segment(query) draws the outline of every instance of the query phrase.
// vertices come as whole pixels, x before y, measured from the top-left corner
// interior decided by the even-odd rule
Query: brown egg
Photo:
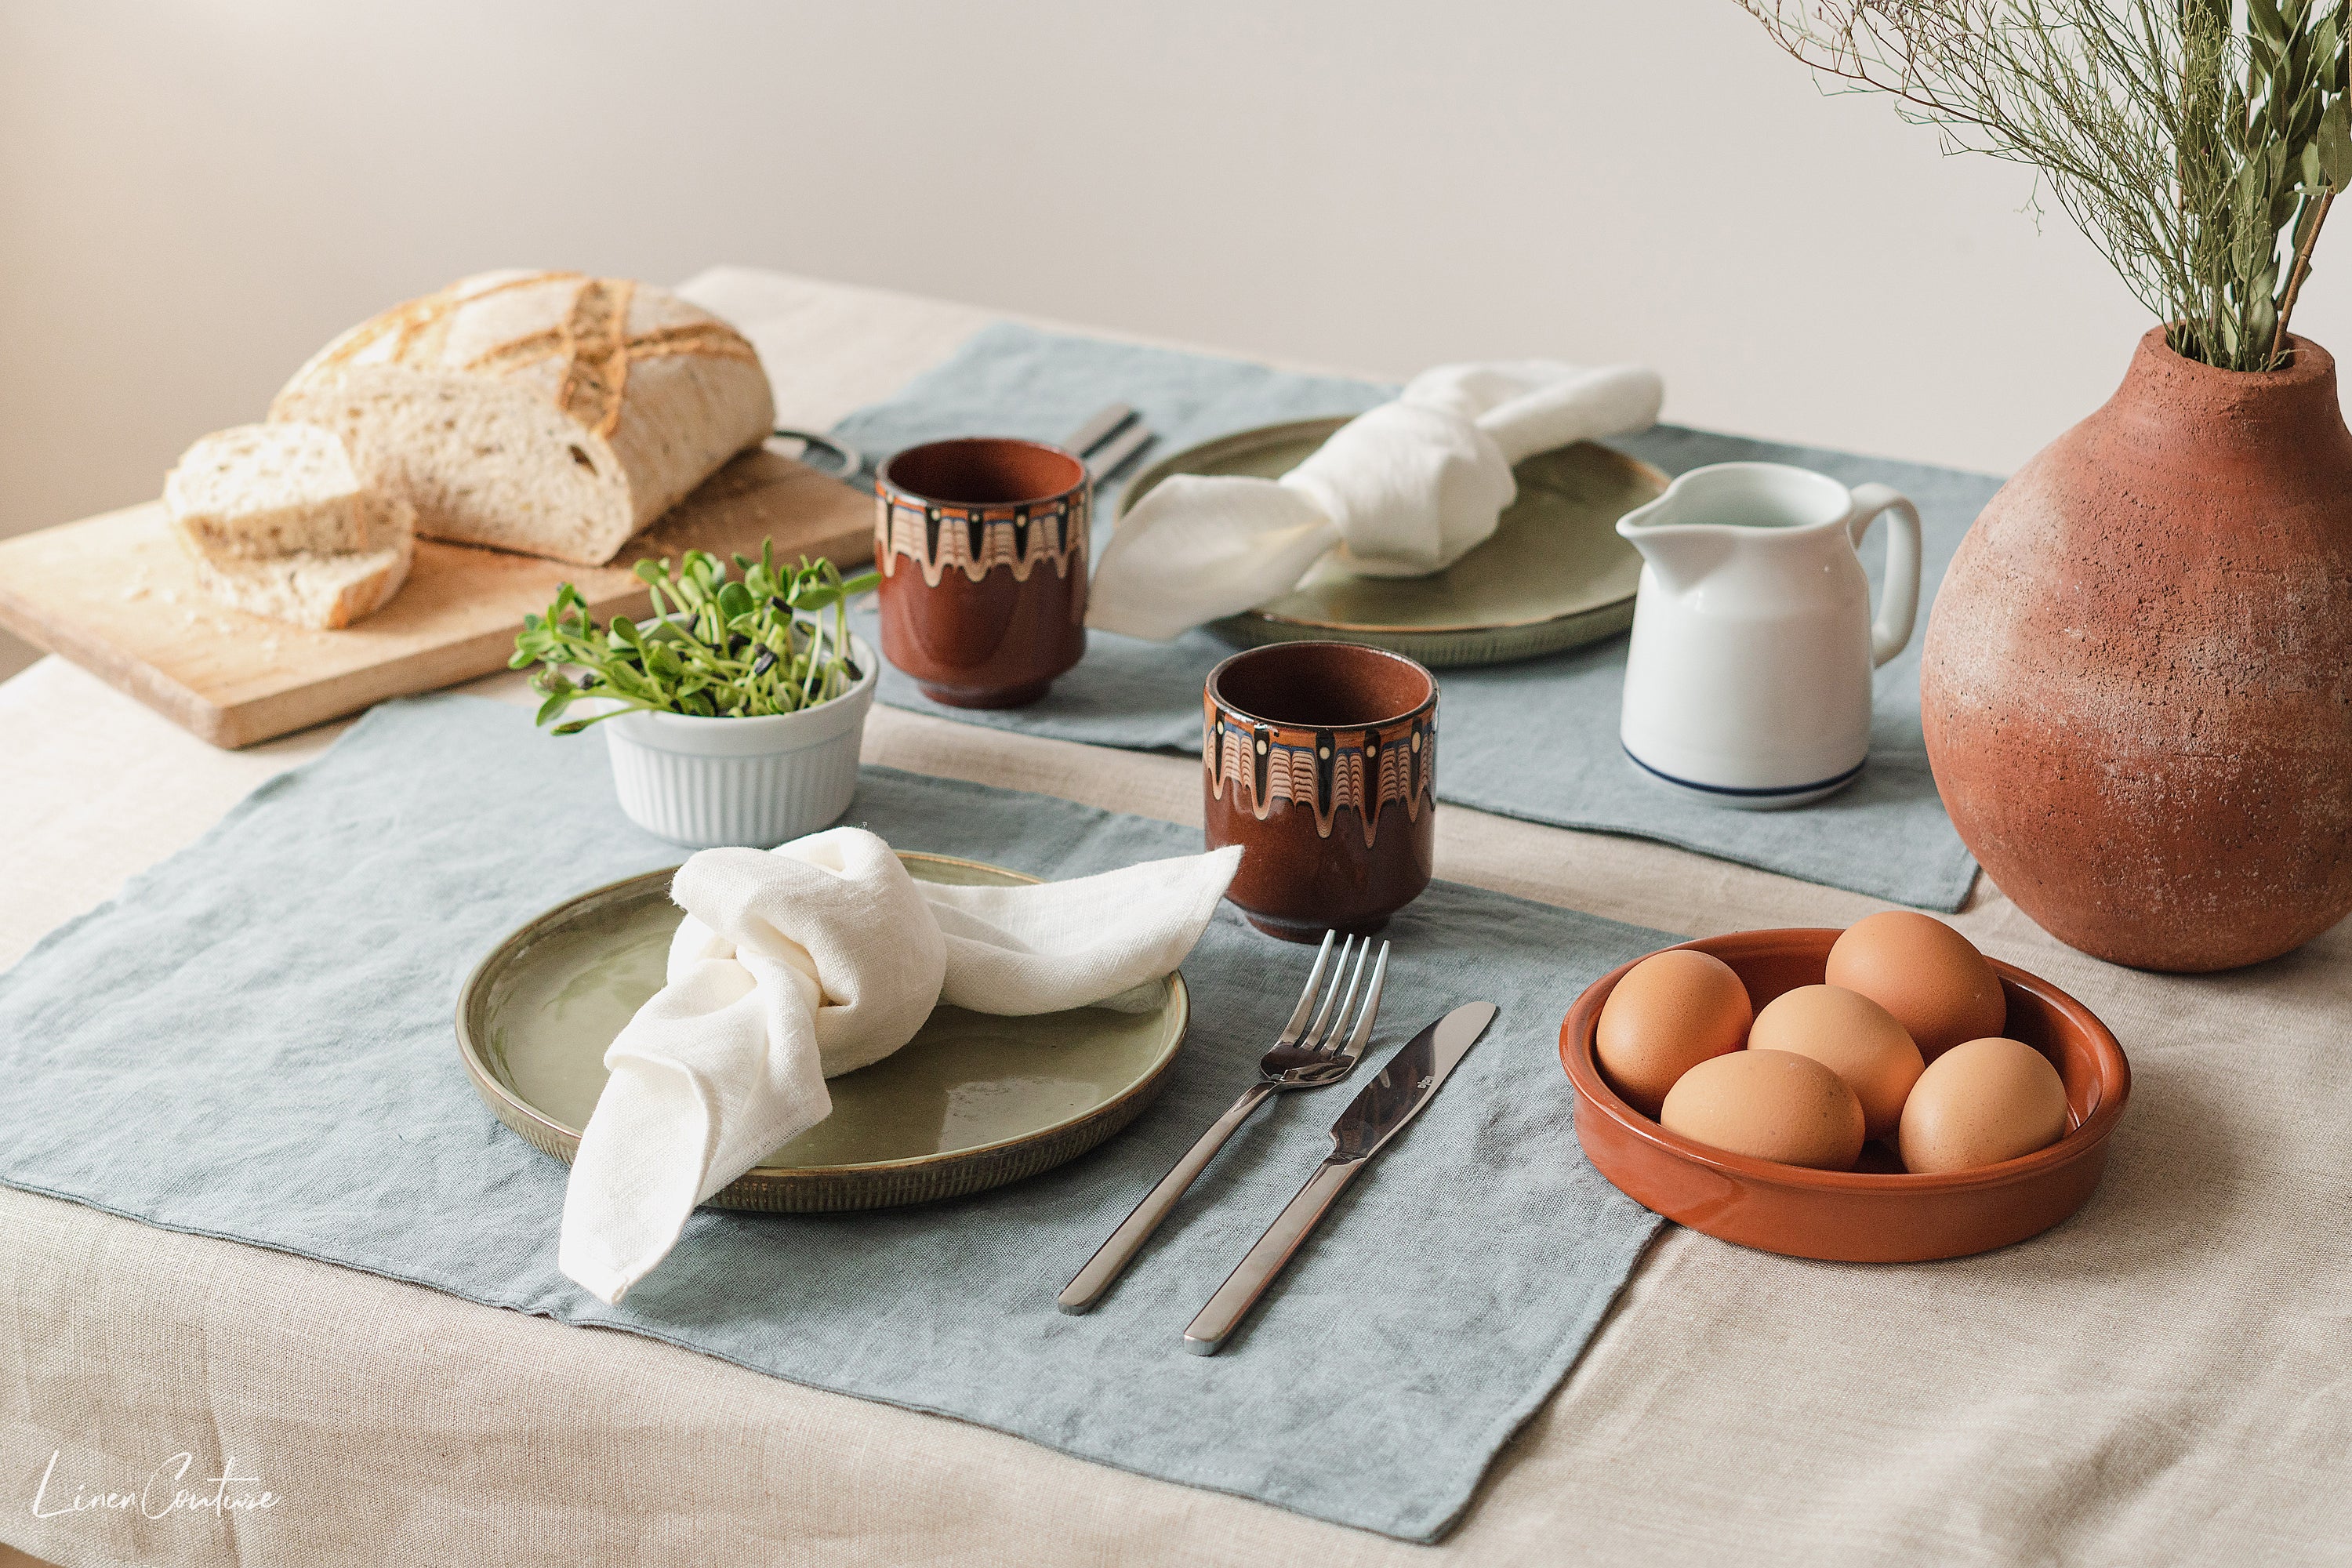
[[[1824,977],[1827,984],[1854,991],[1878,1003],[1905,1028],[1928,1064],[1962,1041],[1999,1035],[2006,1022],[2006,1001],[1998,977],[1989,962],[1967,939],[1944,922],[1916,912],[1898,910],[1872,915],[1848,928],[1831,948]]]
[[[1612,987],[1596,1026],[1595,1050],[1601,1071],[1612,1089],[1643,1114],[1655,1118],[1671,1087],[1696,1063],[1741,1048],[1754,1015],[1744,984],[1731,968],[1715,956],[1691,949],[1659,952],[1636,964]]]
[[[1915,1173],[1967,1170],[2016,1158],[2054,1143],[2067,1131],[2068,1107],[2060,1073],[2039,1051],[2012,1038],[1990,1037],[1964,1041],[1928,1064],[1904,1108],[1898,1142],[1906,1170]]]
[[[1801,986],[1779,996],[1758,1014],[1749,1035],[1748,1048],[1785,1051],[1816,1059],[1838,1074],[1853,1091],[1864,1109],[1868,1138],[1891,1139],[1897,1130],[1905,1101],[1926,1065],[1919,1051],[1903,1027],[1884,1007],[1857,993],[1832,985]]]
[[[1781,1051],[1751,1048],[1702,1061],[1687,1071],[1666,1096],[1660,1119],[1666,1130],[1717,1149],[1789,1164],[1828,1170],[1851,1170],[1864,1142],[1864,1119],[1860,1101],[1839,1075],[1811,1058]]]

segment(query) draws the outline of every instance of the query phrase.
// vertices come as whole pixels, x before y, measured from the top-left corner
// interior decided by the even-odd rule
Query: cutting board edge
[[[48,625],[36,609],[0,579],[0,626],[44,652],[66,658],[211,744],[231,751],[247,742],[227,741],[229,710],[208,700],[147,662],[125,655],[120,647],[100,637],[81,635],[77,625]]]
[[[220,709],[219,734],[202,737],[223,749],[236,750],[358,713],[383,700],[443,689],[499,672],[509,667],[517,627],[506,626],[350,672],[335,682],[292,688]],[[640,614],[649,606],[649,595],[641,594],[614,603],[607,614]]]

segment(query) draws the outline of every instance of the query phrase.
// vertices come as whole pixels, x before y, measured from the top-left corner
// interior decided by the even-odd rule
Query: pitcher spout
[[[1679,479],[1656,499],[1618,519],[1615,530],[1638,551],[1661,589],[1679,596],[1698,585],[1727,559],[1738,542],[1729,530],[1715,525],[1681,521],[1677,492],[1683,482]]]

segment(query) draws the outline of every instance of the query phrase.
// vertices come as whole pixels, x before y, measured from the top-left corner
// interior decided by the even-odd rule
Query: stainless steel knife
[[[1495,1004],[1476,1001],[1456,1008],[1431,1025],[1398,1051],[1342,1113],[1331,1129],[1334,1149],[1186,1329],[1183,1346],[1193,1353],[1213,1354],[1231,1334],[1345,1186],[1429,1101],[1497,1014]]]

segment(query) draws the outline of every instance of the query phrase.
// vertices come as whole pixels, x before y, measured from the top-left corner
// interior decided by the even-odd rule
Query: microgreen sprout
[[[779,569],[769,540],[757,559],[734,554],[737,577],[713,554],[690,549],[675,567],[670,559],[637,561],[633,571],[648,587],[654,615],[644,622],[619,616],[600,630],[573,584],[562,583],[545,615],[526,615],[509,668],[541,666],[530,685],[544,699],[536,721],[568,735],[621,711],[656,711],[704,717],[756,717],[793,712],[839,697],[863,678],[851,655],[846,616],[847,599],[874,586],[878,577],[870,571],[847,578],[825,558]],[[610,704],[593,717],[556,722],[582,697]]]

